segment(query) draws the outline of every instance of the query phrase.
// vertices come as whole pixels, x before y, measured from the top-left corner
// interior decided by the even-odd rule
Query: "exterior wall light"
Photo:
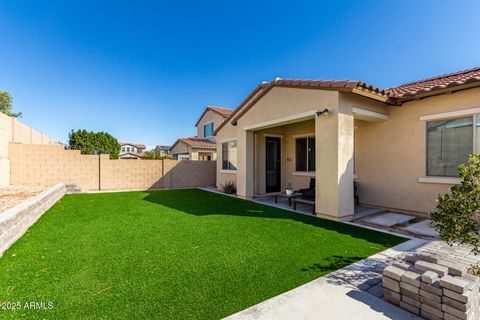
[[[316,111],[316,112],[317,117],[319,117],[323,115],[324,117],[328,117],[329,113],[330,115],[329,109],[325,108],[326,109]]]

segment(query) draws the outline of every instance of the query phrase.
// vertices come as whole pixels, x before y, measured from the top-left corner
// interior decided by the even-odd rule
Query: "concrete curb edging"
[[[29,199],[28,199],[0,214],[0,256],[24,234],[27,230],[32,225],[51,207],[66,194],[67,189],[65,184],[58,184],[54,186]]]

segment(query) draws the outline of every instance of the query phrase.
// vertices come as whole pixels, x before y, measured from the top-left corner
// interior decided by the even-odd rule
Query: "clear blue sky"
[[[164,1],[12,1],[0,0],[0,90],[8,90],[14,97],[15,110],[25,113],[22,121],[65,143],[70,129],[83,128],[110,132],[119,139],[150,145],[173,143],[177,137],[195,134],[195,121],[207,105],[235,108],[259,82],[275,78],[356,79],[387,87],[430,76],[480,65],[480,1],[331,1]]]

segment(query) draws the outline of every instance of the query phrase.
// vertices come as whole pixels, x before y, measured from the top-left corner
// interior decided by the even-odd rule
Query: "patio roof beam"
[[[384,121],[389,119],[389,116],[381,113],[357,107],[352,107],[352,114],[353,112],[355,118],[361,120],[363,120],[373,122]]]
[[[299,122],[315,118],[315,116],[319,110],[322,110],[326,108],[321,108],[313,110],[284,117],[263,122],[255,124],[256,125],[247,126],[243,128],[246,131],[253,131],[265,129],[278,126],[283,125]]]

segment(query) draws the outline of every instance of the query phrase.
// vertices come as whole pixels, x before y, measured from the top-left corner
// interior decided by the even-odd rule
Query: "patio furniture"
[[[299,197],[303,195],[299,193],[293,193],[292,195],[288,195],[284,192],[281,192],[276,194],[275,193],[274,198],[276,204],[278,201],[278,197],[283,198],[287,198],[288,200],[288,202],[289,208],[292,204],[292,199],[298,198]]]
[[[354,197],[355,205],[358,206],[359,204],[359,196],[357,192],[358,190],[358,183],[354,181]]]
[[[306,192],[308,193],[312,191],[314,192],[316,187],[316,179],[314,178],[310,178],[309,188],[300,189],[295,191],[295,193],[299,193],[304,194]]]
[[[293,201],[294,209],[296,212],[297,204],[297,203],[301,203],[309,205],[312,205],[312,214],[315,215],[315,201],[313,200],[301,198],[294,198]]]

